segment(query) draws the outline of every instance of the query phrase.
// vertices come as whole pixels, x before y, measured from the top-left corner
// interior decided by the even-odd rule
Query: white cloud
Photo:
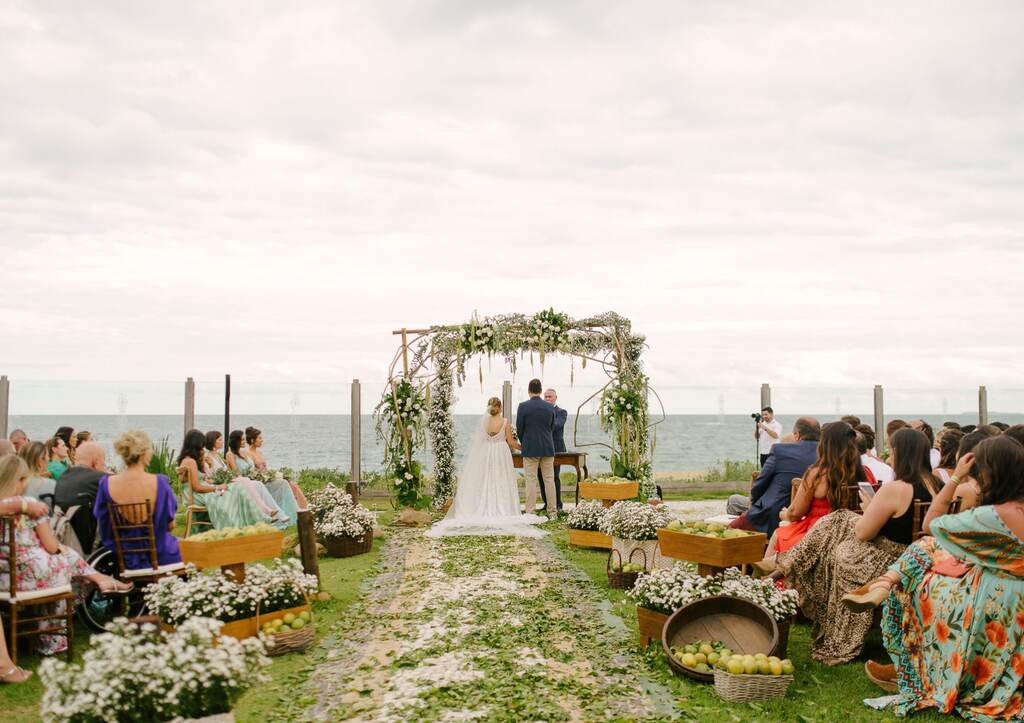
[[[1013,2],[864,4],[557,4],[386,2],[358,7],[332,3],[87,4],[15,2],[0,10],[0,231],[3,370],[14,379],[215,379],[226,370],[249,381],[380,381],[393,351],[392,328],[463,320],[471,314],[558,307],[580,316],[611,309],[630,317],[650,341],[649,365],[656,384],[728,387],[895,384],[926,387],[1023,386],[1020,282],[1024,268],[1022,52],[1017,38],[1024,7]]]

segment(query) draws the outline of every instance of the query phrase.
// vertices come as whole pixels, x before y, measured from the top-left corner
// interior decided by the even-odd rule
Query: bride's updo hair
[[[498,397],[493,397],[488,400],[487,406],[487,410],[490,416],[497,416],[501,413],[502,405],[501,401]]]

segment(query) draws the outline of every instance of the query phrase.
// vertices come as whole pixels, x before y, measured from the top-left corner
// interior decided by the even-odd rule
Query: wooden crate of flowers
[[[570,545],[581,547],[587,547],[610,550],[612,546],[612,537],[601,529],[603,521],[607,511],[599,500],[589,500],[581,502],[569,512],[566,521],[568,537]]]

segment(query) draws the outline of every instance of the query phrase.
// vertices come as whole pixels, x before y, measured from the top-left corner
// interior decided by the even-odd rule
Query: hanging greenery
[[[475,313],[467,323],[453,326],[434,326],[404,344],[392,363],[390,385],[376,411],[378,435],[385,444],[385,466],[395,477],[398,503],[413,506],[421,503],[422,468],[414,456],[426,446],[423,419],[426,413],[435,459],[435,504],[439,505],[452,497],[456,480],[454,471],[455,441],[451,410],[454,383],[465,384],[467,363],[476,355],[501,356],[513,374],[522,355],[537,353],[543,365],[547,353],[563,353],[579,358],[584,369],[589,361],[599,363],[611,380],[599,393],[601,429],[610,433],[609,457],[614,475],[640,481],[640,497],[645,500],[654,493],[648,408],[648,379],[643,373],[640,360],[645,338],[632,334],[630,321],[611,312],[578,320],[549,308],[534,315],[511,314],[480,318]],[[395,373],[401,359],[402,371]],[[482,365],[478,372],[482,384]]]

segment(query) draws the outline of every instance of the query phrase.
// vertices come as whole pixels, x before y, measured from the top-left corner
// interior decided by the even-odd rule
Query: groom
[[[543,479],[548,517],[554,517],[556,513],[555,506],[556,498],[553,461],[555,452],[554,445],[555,407],[541,398],[542,386],[540,379],[532,379],[528,386],[529,399],[519,404],[516,416],[516,432],[522,447],[523,467],[526,489],[526,514],[534,514],[537,494],[538,468]]]

